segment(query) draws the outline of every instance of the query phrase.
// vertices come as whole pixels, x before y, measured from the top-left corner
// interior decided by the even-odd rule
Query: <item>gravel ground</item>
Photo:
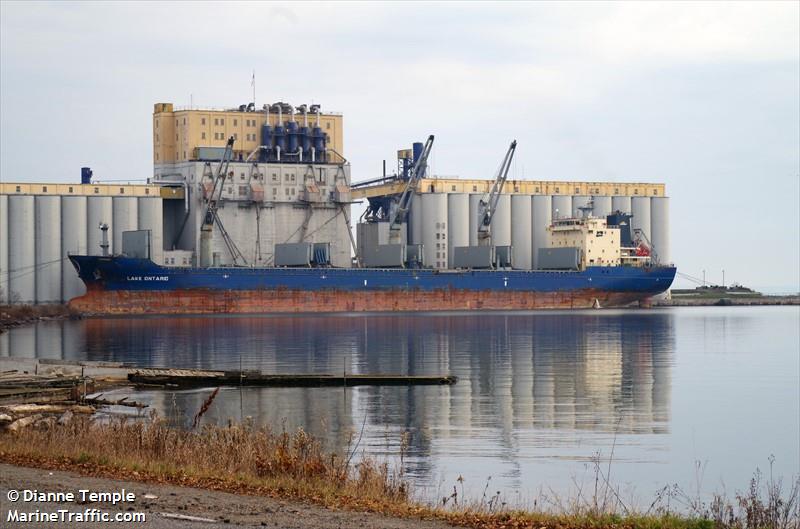
[[[245,496],[199,489],[88,477],[70,472],[43,470],[0,464],[0,527],[52,528],[57,527],[78,527],[85,528],[142,526],[151,529],[193,528],[197,529],[238,526],[245,527],[265,527],[287,529],[321,529],[352,528],[375,529],[443,529],[452,527],[446,523],[394,518],[374,514],[332,510],[313,505],[261,497]],[[146,522],[57,522],[43,521],[28,523],[9,521],[9,512],[41,512],[54,513],[61,509],[81,513],[94,507],[113,516],[118,513],[133,512],[146,513]],[[25,489],[43,492],[72,492],[76,497],[76,502],[9,501],[9,491],[19,491],[21,495]],[[81,504],[79,493],[81,489],[97,492],[117,492],[123,489],[136,495],[132,503],[88,502]],[[205,519],[193,521],[168,517],[163,514],[195,517]]]

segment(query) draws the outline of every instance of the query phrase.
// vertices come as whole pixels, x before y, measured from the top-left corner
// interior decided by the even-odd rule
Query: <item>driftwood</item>
[[[82,399],[82,402],[97,406],[122,406],[138,408],[146,408],[148,405],[133,401],[127,401],[128,397],[124,397],[115,401],[99,398],[103,395],[93,398],[86,398]]]
[[[91,406],[71,403],[55,404],[43,404],[28,403],[24,404],[17,404],[1,406],[0,410],[13,415],[19,416],[49,413],[50,414],[58,414],[70,411],[74,413],[89,414],[94,413],[95,409]]]

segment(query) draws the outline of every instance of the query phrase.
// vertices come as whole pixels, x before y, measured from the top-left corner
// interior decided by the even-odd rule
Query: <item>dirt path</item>
[[[70,472],[36,469],[0,464],[0,527],[50,528],[61,527],[97,528],[104,527],[143,527],[149,529],[236,527],[265,527],[287,529],[327,529],[348,528],[371,529],[444,529],[452,526],[439,522],[391,518],[376,514],[332,510],[317,506],[269,498],[238,495],[199,489],[88,477]],[[91,522],[76,523],[43,521],[28,523],[9,521],[9,512],[39,512],[56,513],[60,508],[80,514],[93,507],[114,516],[118,513],[145,512],[146,521],[113,523]],[[18,491],[22,495],[24,490],[36,490],[40,492],[70,492],[75,494],[75,502],[9,501],[9,491]],[[133,503],[87,502],[81,503],[80,489],[96,492],[118,492],[122,489],[135,495]],[[194,521],[165,517],[164,514],[203,518],[207,521]]]

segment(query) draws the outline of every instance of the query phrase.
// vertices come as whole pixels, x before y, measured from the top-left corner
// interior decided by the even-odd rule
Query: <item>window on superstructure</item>
[[[658,193],[658,191],[654,189],[653,191],[653,195],[656,196]]]
[[[47,192],[47,186],[43,186],[42,188],[42,192]]]
[[[331,125],[329,121],[327,124],[326,122],[326,129],[328,129],[328,131],[331,127]]]
[[[186,125],[186,119],[184,116],[183,121],[183,125]]]
[[[456,186],[454,185],[451,186],[451,191],[456,191]]]
[[[71,185],[68,189],[69,194],[70,193],[73,193],[73,188]]]
[[[207,133],[203,132],[201,134],[201,139],[205,140],[206,138],[206,134]]]
[[[122,194],[124,194],[125,191],[124,188],[120,187],[119,189],[119,193]]]
[[[205,125],[206,124],[206,120],[205,118],[201,118],[201,125]]]
[[[233,126],[236,127],[238,125],[238,121],[239,120],[235,119],[233,121]]]
[[[472,190],[474,191],[472,192],[477,192],[477,187],[478,186],[474,185]]]
[[[575,189],[575,193],[578,194],[580,193],[580,189],[576,187]]]
[[[224,126],[225,122],[224,123],[224,118],[221,118],[220,121],[220,125]]]

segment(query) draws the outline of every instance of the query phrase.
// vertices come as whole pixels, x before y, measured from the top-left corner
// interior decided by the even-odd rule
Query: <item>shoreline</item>
[[[89,415],[77,414],[45,417],[14,430],[0,428],[0,468],[11,469],[1,473],[0,486],[18,490],[34,488],[47,492],[66,492],[65,478],[85,489],[87,480],[96,480],[95,490],[112,491],[122,488],[148,492],[143,506],[124,505],[125,510],[148,511],[155,518],[163,511],[204,518],[207,523],[274,525],[273,515],[285,508],[291,516],[280,526],[305,529],[329,525],[332,516],[343,527],[410,529],[416,527],[439,529],[456,526],[480,529],[612,529],[646,528],[697,529],[740,527],[754,513],[765,520],[774,515],[771,505],[797,505],[800,482],[791,487],[786,498],[780,490],[759,487],[736,495],[735,501],[724,495],[714,494],[713,502],[723,510],[710,510],[706,504],[679,513],[657,497],[647,510],[626,507],[619,498],[619,486],[610,482],[598,465],[598,485],[592,496],[568,498],[557,508],[532,507],[505,503],[501,493],[483,498],[464,497],[454,486],[453,494],[436,501],[420,499],[403,473],[403,448],[399,454],[399,466],[387,460],[364,457],[351,461],[358,447],[329,452],[303,430],[276,432],[267,427],[255,427],[248,421],[177,430],[154,416],[136,421],[124,418],[95,421]],[[230,507],[247,503],[246,518],[236,519]],[[212,393],[195,417],[202,416],[214,398]],[[789,523],[795,523],[800,513],[796,510],[787,513]],[[173,520],[157,527],[178,527]],[[166,496],[166,504],[160,505],[155,501]]]
[[[81,319],[82,315],[65,304],[43,304],[41,305],[0,305],[0,334],[10,329],[35,323],[39,321],[71,319]]]
[[[800,305],[800,295],[774,296],[733,296],[674,296],[669,299],[658,300],[654,300],[652,305],[655,307],[686,307],[709,306],[795,306]]]

